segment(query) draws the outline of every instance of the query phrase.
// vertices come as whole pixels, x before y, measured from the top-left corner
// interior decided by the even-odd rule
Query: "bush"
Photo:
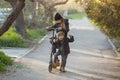
[[[11,58],[7,56],[3,55],[0,55],[0,61],[6,65],[12,65],[13,60],[11,60]]]
[[[30,43],[23,39],[23,37],[15,32],[15,28],[10,28],[4,35],[0,37],[0,45],[3,47],[20,47],[25,48],[23,47],[28,47]],[[46,35],[47,32],[43,29],[39,28],[35,29],[27,29],[27,33],[30,39],[36,39],[41,38]]]
[[[0,56],[3,55],[5,55],[4,52],[0,51]]]
[[[9,65],[12,65],[13,61],[12,59],[4,54],[4,52],[0,51],[0,71],[3,71],[7,69],[5,68]]]
[[[102,32],[103,32],[109,36],[114,37],[120,37],[120,0],[109,0],[105,1],[101,0],[91,0],[86,7],[86,8],[85,10],[89,18],[97,24],[100,28]]]
[[[47,32],[43,29],[39,28],[37,29],[27,29],[27,33],[30,38],[32,39],[41,38],[46,35]]]
[[[4,35],[0,37],[0,45],[4,47],[25,47],[25,44],[23,39],[18,33],[17,35],[14,28],[10,28]]]
[[[1,61],[0,63],[0,71],[5,71],[6,69],[5,63],[4,65]]]

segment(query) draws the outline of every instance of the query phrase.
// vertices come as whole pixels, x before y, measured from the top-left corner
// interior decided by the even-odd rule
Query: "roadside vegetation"
[[[7,70],[7,66],[9,66],[13,64],[13,59],[12,61],[11,57],[6,56],[3,51],[0,51],[0,71],[4,71]]]
[[[96,25],[97,25],[97,26],[105,35],[109,36],[109,37],[113,42],[118,50],[119,52],[120,44],[120,0],[75,0],[81,4],[79,5],[82,5],[85,9],[85,11],[89,19]]]
[[[72,19],[80,19],[86,16],[86,14],[82,12],[81,13],[79,12],[80,13],[75,13],[69,14],[65,17],[67,18]]]
[[[25,47],[29,47],[29,43],[30,44],[32,43],[26,42],[26,41],[21,35],[16,33],[15,28],[11,27],[4,35],[0,37],[0,43],[1,47],[19,47],[24,48]],[[27,33],[29,37],[31,40],[31,41],[35,40],[40,39],[44,36],[45,36],[47,32],[43,29],[41,28],[37,28],[39,29],[27,29]]]

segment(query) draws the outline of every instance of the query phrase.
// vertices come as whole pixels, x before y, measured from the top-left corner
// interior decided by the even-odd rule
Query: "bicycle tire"
[[[52,68],[52,64],[49,64],[48,69],[48,70],[51,74]]]

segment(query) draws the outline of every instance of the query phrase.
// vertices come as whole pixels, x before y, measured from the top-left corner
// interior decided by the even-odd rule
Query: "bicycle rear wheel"
[[[48,67],[48,70],[51,74],[52,68],[52,64],[50,63]]]

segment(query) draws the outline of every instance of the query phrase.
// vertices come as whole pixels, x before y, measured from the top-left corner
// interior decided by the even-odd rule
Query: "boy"
[[[57,33],[57,39],[54,44],[55,44],[57,49],[59,50],[55,52],[57,53],[54,54],[54,61],[53,66],[56,67],[60,65],[58,57],[60,54],[62,59],[61,60],[61,62],[60,71],[63,72],[65,72],[65,69],[67,57],[70,52],[69,43],[69,42],[73,42],[74,41],[74,37],[71,35],[69,35],[70,37],[71,38],[65,37],[65,33],[61,31]]]

